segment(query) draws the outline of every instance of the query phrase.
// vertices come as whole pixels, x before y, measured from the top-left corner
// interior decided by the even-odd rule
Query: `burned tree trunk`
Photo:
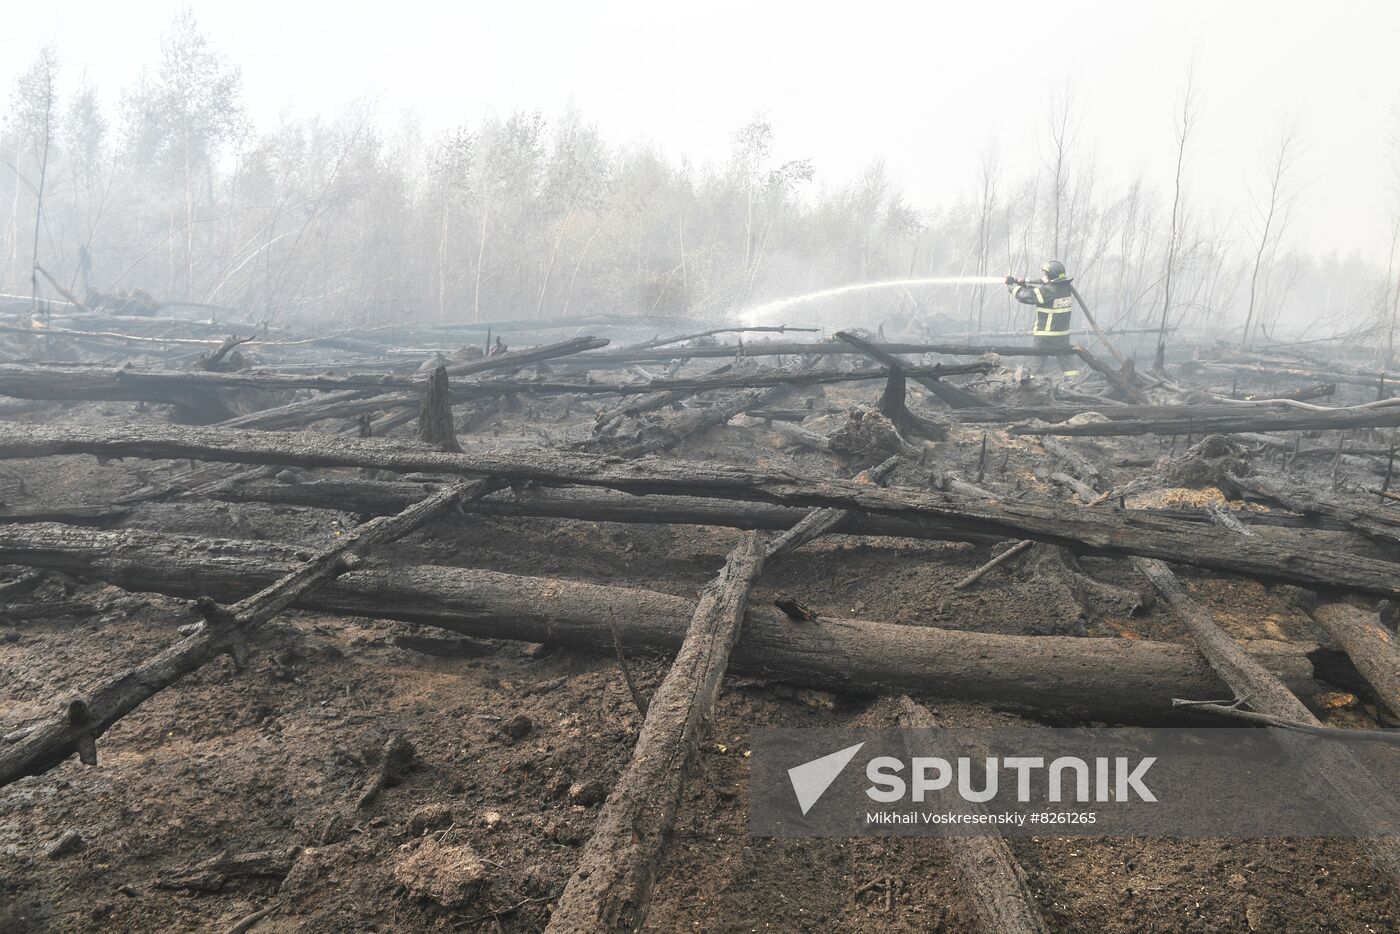
[[[1150,401],[1142,391],[1132,384],[1124,372],[1117,371],[1082,346],[1075,345],[1072,350],[1087,364],[1101,375],[1116,392],[1128,402],[1146,406]],[[1129,364],[1125,363],[1125,370]]]
[[[1044,934],[1048,930],[1021,868],[1003,837],[994,828],[985,834],[940,838],[953,866],[961,890],[982,934]],[[929,710],[903,695],[900,700],[899,726],[905,730],[938,730],[942,726]],[[985,813],[985,808],[953,798],[953,803],[968,812]]]
[[[1059,504],[987,500],[878,487],[845,481],[759,473],[698,463],[636,463],[550,451],[475,450],[464,454],[432,452],[380,440],[168,427],[132,428],[0,427],[0,459],[84,453],[113,457],[129,456],[202,459],[254,464],[367,467],[401,473],[464,474],[546,484],[600,486],[637,494],[673,494],[812,507],[832,507],[918,522],[925,520],[965,531],[1018,539],[1027,538],[1100,554],[1124,554],[1167,559],[1206,568],[1308,586],[1346,589],[1382,597],[1400,598],[1400,570],[1395,563],[1315,548],[1300,548],[1259,536],[1244,537],[1134,510],[1099,508],[1088,510]]]
[[[572,519],[618,523],[707,525],[740,529],[789,530],[807,511],[794,507],[664,495],[634,496],[601,489],[577,488],[529,488],[495,494],[463,506],[464,511],[480,515]],[[432,491],[433,485],[403,481],[314,480],[294,483],[270,482],[230,483],[208,493],[209,498],[231,502],[259,502],[319,508],[374,515],[396,512]],[[843,510],[844,520],[836,530],[842,534],[905,537],[991,545],[1003,538],[924,520],[917,522]],[[51,516],[17,521],[69,521],[63,509]]]
[[[936,441],[947,439],[947,426],[912,412],[907,407],[907,386],[904,369],[898,365],[893,365],[889,368],[889,375],[878,405],[879,412],[889,418],[899,433]]]
[[[1300,409],[1260,412],[1241,405],[1238,414],[1182,415],[1145,416],[1079,424],[1027,425],[1010,427],[1009,432],[1014,435],[1047,434],[1066,436],[1121,436],[1147,434],[1173,435],[1284,431],[1331,430],[1352,428],[1400,426],[1400,404],[1374,407],[1341,408],[1321,411]]]
[[[1154,585],[1187,627],[1203,657],[1233,691],[1236,699],[1259,713],[1304,726],[1319,727],[1323,725],[1281,681],[1252,658],[1215,622],[1210,613],[1193,601],[1163,561],[1136,558],[1133,565]],[[1286,730],[1275,733],[1275,740],[1298,764],[1316,787],[1326,790],[1327,800],[1349,832],[1363,839],[1371,857],[1394,885],[1400,878],[1400,839],[1371,837],[1375,827],[1381,825],[1380,813],[1389,817],[1400,811],[1400,804],[1373,778],[1362,763],[1344,750],[1335,750],[1326,758],[1307,749],[1308,739]]]
[[[1120,722],[1162,722],[1172,717],[1171,698],[1184,695],[1217,696],[1227,689],[1190,647],[1149,641],[1105,638],[1006,636],[826,616],[796,627],[777,609],[750,605],[732,662],[737,670],[802,686],[858,694],[897,692],[948,697],[1062,717]],[[612,623],[629,646],[674,652],[696,610],[694,601],[644,590],[477,570],[430,566],[360,567],[297,601],[297,607],[333,614],[376,617],[434,626],[467,636],[558,644],[612,657]],[[0,526],[0,562],[95,577],[134,591],[151,591],[181,597],[233,598],[277,580],[305,556],[292,547],[128,530],[115,532],[50,525]],[[1322,680],[1349,686],[1358,680],[1343,655],[1300,644],[1261,641],[1248,647],[1256,659],[1301,694],[1316,693]]]
[[[1400,649],[1396,646],[1394,637],[1377,622],[1376,614],[1342,603],[1320,605],[1311,615],[1333,638],[1351,659],[1353,664],[1374,690],[1377,696],[1393,715],[1400,716]]]
[[[1400,545],[1400,522],[1383,510],[1367,511],[1339,502],[1334,501],[1305,489],[1289,488],[1260,476],[1240,477],[1230,474],[1228,480],[1244,491],[1271,501],[1301,515],[1318,515],[1334,519],[1370,538],[1391,545]]]
[[[918,378],[918,383],[952,408],[960,409],[987,405],[987,400],[976,394],[939,381],[935,376],[923,376]],[[897,367],[905,365],[900,359],[884,349],[849,332],[838,332],[835,336],[860,352],[887,367]]]
[[[648,705],[648,712],[630,763],[606,800],[576,869],[553,912],[547,930],[557,932],[632,931],[644,921],[664,845],[678,809],[684,780],[710,722],[730,653],[737,640],[751,588],[764,566],[765,549],[754,533],[749,535],[732,551],[718,577],[702,593],[681,646],[668,673]]]
[[[441,451],[461,453],[462,449],[455,434],[446,366],[439,366],[433,372],[428,382],[419,418],[419,440]]]

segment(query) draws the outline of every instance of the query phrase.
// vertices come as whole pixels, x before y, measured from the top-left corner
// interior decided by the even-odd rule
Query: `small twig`
[[[452,926],[458,929],[489,920],[493,920],[512,913],[529,904],[551,901],[558,896],[552,894],[551,895],[531,897],[522,900],[514,904],[498,910],[490,910],[486,913],[457,923]]]
[[[609,625],[618,662],[625,681],[635,705],[643,718],[647,717],[648,705],[646,698],[642,695],[635,682],[626,659],[619,631],[614,617],[610,614]]]
[[[954,584],[952,589],[959,590],[964,589],[973,585],[987,573],[1004,562],[1028,549],[1034,544],[1033,540],[1027,539],[1015,544]]]
[[[252,928],[260,921],[277,910],[279,906],[276,902],[243,918],[227,930],[224,934],[244,934]]]
[[[1243,698],[1228,704],[1211,701],[1193,701],[1173,698],[1172,707],[1185,706],[1203,710],[1230,718],[1326,738],[1345,741],[1376,742],[1400,745],[1400,730],[1372,730],[1350,729],[1310,725],[1263,713],[1242,709],[1238,706],[1244,702]]]

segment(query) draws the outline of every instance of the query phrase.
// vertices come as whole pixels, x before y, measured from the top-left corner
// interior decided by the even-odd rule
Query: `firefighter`
[[[1071,350],[1070,327],[1074,298],[1063,262],[1051,260],[1043,264],[1041,282],[1029,284],[1023,279],[1007,276],[1005,281],[1011,294],[1018,302],[1036,306],[1036,317],[1033,329],[1034,346],[1039,349],[1064,352],[1052,354],[1065,378],[1079,375],[1076,359]],[[1041,358],[1038,373],[1043,374],[1048,369],[1051,354]]]

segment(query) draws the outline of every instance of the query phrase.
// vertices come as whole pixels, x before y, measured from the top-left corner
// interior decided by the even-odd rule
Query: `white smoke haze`
[[[183,6],[161,3],[31,5],[16,12],[0,136],[0,292],[28,299],[36,257],[41,297],[138,291],[240,320],[272,324],[452,323],[608,313],[684,316],[759,324],[885,325],[898,333],[1024,333],[1028,319],[997,284],[1007,272],[1033,276],[1046,258],[1062,259],[1102,324],[1123,329],[1178,327],[1267,340],[1350,339],[1382,345],[1400,305],[1399,75],[1392,66],[1400,9],[1369,1],[1327,11],[1255,2],[1116,11],[1095,3],[1013,4],[987,9],[715,4],[705,9],[625,3],[448,10],[410,3],[376,14],[329,4]]]

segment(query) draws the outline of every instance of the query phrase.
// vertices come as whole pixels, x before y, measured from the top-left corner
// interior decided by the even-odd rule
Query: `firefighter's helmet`
[[[1048,282],[1063,278],[1066,274],[1066,270],[1064,264],[1057,260],[1050,260],[1043,264],[1042,269],[1044,280]]]

